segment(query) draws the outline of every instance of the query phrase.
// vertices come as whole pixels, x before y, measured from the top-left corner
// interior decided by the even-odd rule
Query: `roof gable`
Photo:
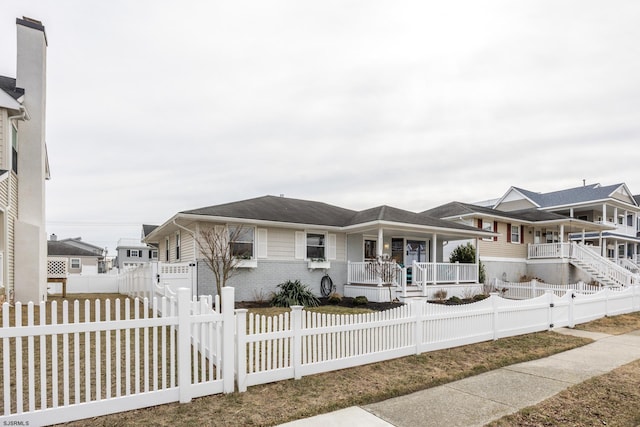
[[[90,250],[85,249],[75,246],[64,241],[51,241],[51,240],[47,242],[48,254],[50,256],[74,256],[93,257],[97,258],[102,256]]]

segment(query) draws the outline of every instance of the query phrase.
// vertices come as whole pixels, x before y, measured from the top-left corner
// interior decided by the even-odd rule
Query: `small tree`
[[[213,273],[216,284],[218,295],[222,295],[221,290],[226,284],[229,279],[236,273],[239,263],[244,259],[251,259],[253,251],[253,228],[242,226],[215,226],[208,229],[202,229],[197,240],[198,245],[206,263]]]
[[[460,245],[453,250],[450,255],[449,262],[453,263],[457,262],[462,263],[476,263],[476,249],[470,242],[465,245]],[[479,267],[479,275],[478,280],[480,283],[484,283],[486,278],[486,271],[484,266],[481,261],[478,261]]]
[[[370,267],[373,271],[374,275],[379,279],[382,284],[388,284],[390,300],[391,303],[393,299],[391,286],[395,283],[396,268],[396,264],[395,260],[391,259],[387,253],[382,255],[378,255],[375,260],[370,263]]]

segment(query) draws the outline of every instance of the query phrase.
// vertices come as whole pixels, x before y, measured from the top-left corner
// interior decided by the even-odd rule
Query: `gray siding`
[[[321,296],[320,283],[325,271],[320,269],[308,270],[307,262],[299,261],[285,261],[259,260],[257,269],[239,269],[226,285],[235,287],[235,297],[237,301],[253,301],[259,299],[269,299],[272,293],[277,291],[277,285],[288,280],[299,280],[310,288],[316,296]],[[198,261],[198,295],[213,295],[217,293],[213,274],[204,261]],[[331,267],[327,272],[330,276],[339,293],[343,294],[347,276],[347,266],[346,262],[331,261]]]

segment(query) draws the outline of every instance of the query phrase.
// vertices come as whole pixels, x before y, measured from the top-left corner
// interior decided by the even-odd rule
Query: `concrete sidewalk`
[[[535,405],[569,387],[612,370],[640,358],[640,330],[617,336],[560,328],[556,332],[595,339],[594,343],[545,358],[513,365],[426,390],[361,407],[354,407],[291,422],[281,425],[289,427],[342,426],[348,427],[383,426],[409,427],[414,426],[480,426],[529,406]]]

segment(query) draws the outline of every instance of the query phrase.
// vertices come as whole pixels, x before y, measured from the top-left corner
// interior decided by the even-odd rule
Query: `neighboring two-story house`
[[[117,255],[115,261],[115,268],[122,269],[138,266],[149,262],[158,260],[158,251],[157,247],[143,243],[140,239],[128,238],[122,238],[118,241],[116,249]]]
[[[260,295],[266,297],[275,290],[278,284],[288,280],[302,280],[318,295],[324,273],[329,273],[339,293],[345,292],[345,287],[360,285],[375,285],[375,279],[371,273],[371,264],[365,261],[385,255],[396,261],[400,276],[411,284],[418,272],[411,270],[417,261],[424,272],[422,279],[427,280],[426,271],[442,262],[442,249],[444,242],[473,239],[492,238],[495,234],[481,229],[387,206],[382,206],[362,211],[356,211],[319,202],[272,196],[265,196],[247,200],[180,212],[148,234],[144,241],[158,245],[160,262],[198,262],[198,294],[215,294],[215,283],[209,267],[202,261],[203,255],[197,240],[201,238],[201,231],[215,227],[225,227],[231,231],[241,226],[245,228],[230,245],[242,250],[242,259],[238,272],[227,284],[236,287],[236,298],[240,300],[253,300]],[[454,270],[458,266],[447,266],[451,274],[433,274],[428,277],[429,284],[452,282],[456,277]],[[466,278],[471,282],[478,283],[477,264]]]
[[[428,214],[500,233],[499,237],[480,242],[480,251],[489,276],[515,282],[522,276],[538,277],[552,283],[574,283],[579,280],[594,281],[607,285],[624,285],[630,283],[629,271],[638,272],[638,257],[640,240],[638,234],[640,207],[637,201],[624,183],[605,186],[593,184],[546,193],[538,193],[513,186],[490,207],[454,202],[426,211]]]
[[[68,274],[83,275],[95,275],[104,273],[105,256],[104,250],[94,245],[84,242],[79,238],[57,240],[59,239],[53,234],[47,243],[48,247],[48,257],[50,260],[55,259],[64,259],[66,262]]]
[[[25,302],[32,301],[37,303],[46,299],[47,293],[47,240],[45,224],[45,180],[50,179],[45,138],[46,104],[46,59],[47,39],[44,27],[41,22],[27,18],[17,19],[17,64],[16,77],[0,76],[0,295],[7,300]]]

